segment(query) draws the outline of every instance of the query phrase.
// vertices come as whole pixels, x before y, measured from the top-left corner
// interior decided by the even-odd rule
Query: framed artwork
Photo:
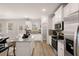
[[[37,23],[32,23],[32,32],[35,33],[41,33],[41,25]]]
[[[36,24],[32,24],[32,30],[35,30],[33,31],[37,30],[37,28]]]
[[[13,24],[12,23],[8,23],[8,30],[13,30]]]

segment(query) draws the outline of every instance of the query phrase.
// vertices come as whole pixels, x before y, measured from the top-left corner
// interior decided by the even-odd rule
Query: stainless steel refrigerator
[[[77,13],[74,13],[70,15],[69,16],[64,18],[64,33],[65,47],[65,55],[68,56],[77,56],[78,55],[79,57],[79,12],[75,12]]]
[[[77,34],[77,40],[76,51],[76,55],[79,56],[79,27],[78,25]]]

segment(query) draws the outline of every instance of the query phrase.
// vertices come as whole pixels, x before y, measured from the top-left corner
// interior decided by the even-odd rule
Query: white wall
[[[41,28],[42,40],[48,40],[48,16],[42,16],[41,21]]]
[[[4,35],[1,36],[5,36],[6,30],[5,31],[6,27],[6,21],[2,20],[0,20],[1,28],[0,29],[1,29],[0,33]]]
[[[52,16],[49,16],[48,19],[48,29],[52,29]]]
[[[26,31],[24,30],[25,28],[26,23],[25,25],[26,22],[30,28],[32,28],[31,23],[30,23],[23,19],[17,19],[19,20],[15,19],[17,20],[13,19],[9,20],[5,19],[7,20],[0,20],[0,22],[2,25],[2,29],[1,33],[6,36],[9,36],[10,38],[10,40],[18,40],[15,38],[17,38],[19,34],[24,33]],[[8,23],[12,23],[13,24],[12,29],[13,30],[8,30]],[[19,30],[19,26],[22,26],[24,28],[21,30]]]
[[[25,20],[24,21],[18,20],[20,21],[16,20],[12,20],[10,21],[11,20],[7,21],[7,26],[8,24],[8,23],[12,23],[13,25],[13,30],[9,31],[11,30],[8,30],[8,25],[7,28],[7,33],[11,38],[12,39],[16,40],[14,39],[16,38],[18,34],[20,34],[19,26],[21,26],[22,24],[23,28],[22,32],[24,32]],[[12,35],[11,36],[11,34],[12,34]]]

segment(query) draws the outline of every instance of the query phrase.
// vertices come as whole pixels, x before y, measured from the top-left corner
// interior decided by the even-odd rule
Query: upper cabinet
[[[54,20],[53,19],[54,23],[58,23],[62,21],[63,19],[62,20],[63,12],[63,6],[61,5],[57,10],[55,13]]]
[[[79,4],[77,3],[71,3],[67,4],[64,8],[64,17],[67,17],[73,13],[77,12],[78,10],[79,12]]]
[[[59,18],[63,18],[62,17],[63,6],[60,6],[55,13],[55,17],[59,19]]]
[[[52,28],[54,31],[55,27],[55,24],[60,23],[62,20],[63,22],[63,5],[61,5],[57,10],[55,13],[55,15],[52,19]]]

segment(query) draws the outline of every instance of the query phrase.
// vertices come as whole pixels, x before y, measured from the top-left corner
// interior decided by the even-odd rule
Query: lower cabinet
[[[58,40],[58,56],[64,56],[64,40]]]
[[[31,45],[33,45],[31,41],[23,41],[19,42],[20,41],[16,42],[16,53],[15,51],[17,57],[18,56],[31,56],[32,54],[33,46]]]

